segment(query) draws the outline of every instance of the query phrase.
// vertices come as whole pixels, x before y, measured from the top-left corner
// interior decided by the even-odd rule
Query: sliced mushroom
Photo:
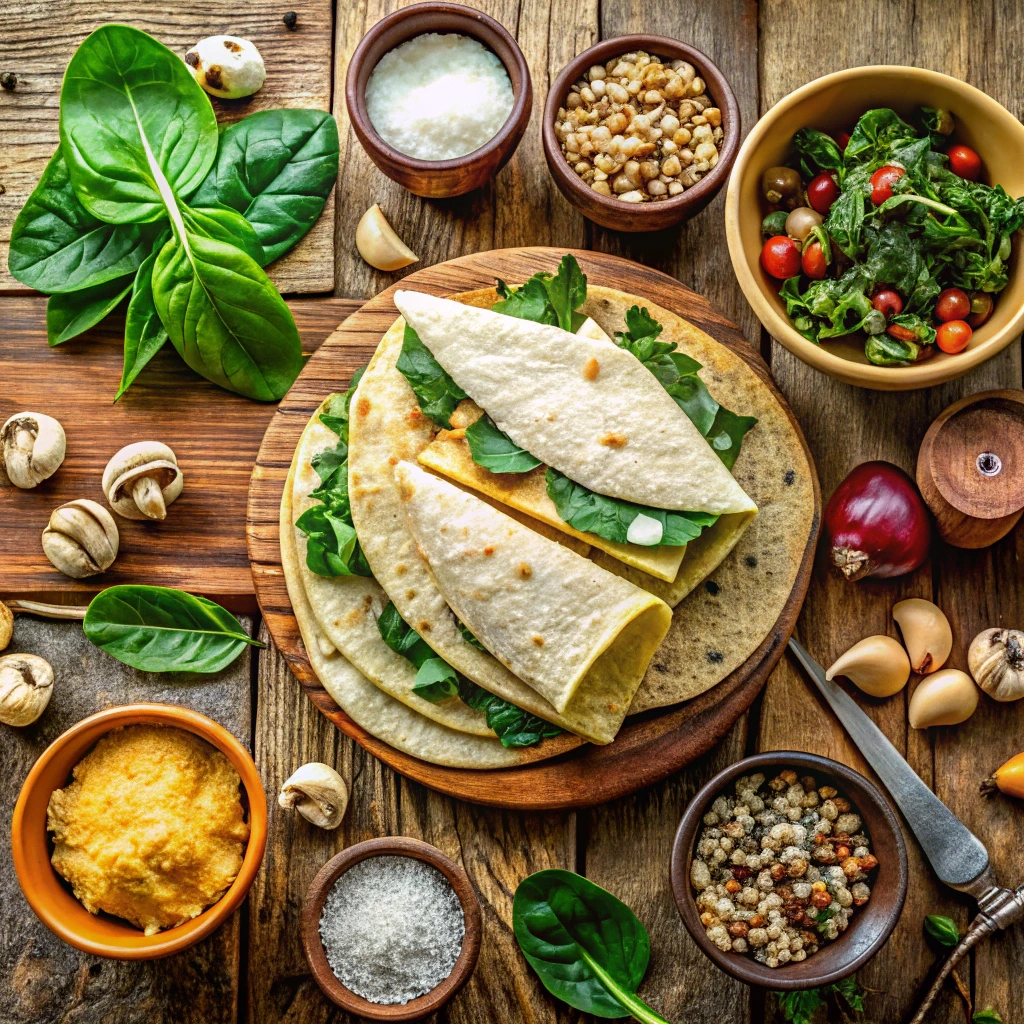
[[[295,810],[313,824],[326,829],[333,829],[339,826],[347,809],[349,797],[348,788],[344,780],[334,768],[322,763],[314,762],[302,765],[283,785],[277,801],[282,808]]]
[[[53,565],[63,573],[73,578],[82,578],[98,574],[110,567],[118,553],[119,535],[113,517],[99,503],[86,499],[77,499],[57,508],[52,514],[42,537],[43,550]]]
[[[66,438],[62,425],[55,419],[42,413],[22,412],[10,417],[0,429],[0,439],[6,471],[11,483],[20,488],[30,489],[52,476],[64,459],[66,448]]]
[[[21,727],[29,725],[38,719],[48,705],[52,692],[54,677],[52,668],[46,660],[33,654],[13,654],[0,657],[0,721],[8,725]]]
[[[180,495],[184,481],[174,453],[168,446],[159,442],[145,441],[126,446],[113,456],[107,465],[102,478],[102,489],[114,511],[126,518],[136,520],[163,520],[167,513],[166,507]]]
[[[355,243],[360,256],[370,265],[376,269],[384,271],[395,271],[418,261],[419,257],[409,249],[389,224],[378,204],[374,203],[362,216],[356,228]]]

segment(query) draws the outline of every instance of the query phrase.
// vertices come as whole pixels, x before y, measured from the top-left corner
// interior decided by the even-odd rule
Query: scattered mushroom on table
[[[149,519],[160,520],[166,519],[167,507],[182,493],[184,478],[174,453],[167,445],[159,442],[144,441],[128,445],[115,454],[108,463],[102,478],[102,488],[112,509],[124,518],[139,520]]]

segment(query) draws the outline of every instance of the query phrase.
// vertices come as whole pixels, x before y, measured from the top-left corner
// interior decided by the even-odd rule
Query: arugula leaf
[[[457,406],[467,395],[441,366],[410,325],[406,324],[401,353],[397,362],[397,368],[405,377],[415,394],[421,410],[436,424],[447,429],[451,429],[450,417]]]
[[[560,735],[563,729],[538,717],[493,694],[460,675],[458,683],[460,699],[470,707],[485,713],[488,727],[495,732],[504,747],[525,747],[535,745],[544,739]]]
[[[492,310],[519,318],[561,327],[573,333],[586,318],[578,310],[586,300],[587,280],[574,256],[566,254],[560,262],[556,273],[539,272],[517,288],[511,288],[502,280],[497,280],[497,290],[502,299],[492,306]]]
[[[541,465],[541,461],[514,443],[508,436],[498,429],[489,416],[485,415],[465,430],[465,435],[473,461],[494,473],[526,473]]]

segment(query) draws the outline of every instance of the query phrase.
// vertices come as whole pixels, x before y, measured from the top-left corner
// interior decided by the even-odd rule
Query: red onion
[[[824,521],[832,562],[850,581],[867,577],[896,577],[917,569],[927,558],[931,536],[930,517],[913,480],[899,467],[883,461],[871,461],[857,466],[836,489],[825,508]]]

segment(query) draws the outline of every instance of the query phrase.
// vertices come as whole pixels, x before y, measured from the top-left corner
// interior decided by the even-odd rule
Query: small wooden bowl
[[[350,1013],[377,1021],[403,1021],[418,1020],[440,1009],[467,982],[475,967],[479,955],[482,930],[482,917],[479,901],[464,869],[434,847],[422,841],[406,837],[385,837],[359,843],[339,853],[325,864],[311,882],[302,911],[300,926],[303,948],[315,980],[324,993],[336,1004]],[[431,991],[405,1004],[377,1004],[356,995],[337,978],[328,962],[319,933],[319,925],[325,900],[333,885],[345,871],[366,858],[381,855],[397,855],[417,858],[435,867],[448,879],[460,901],[465,919],[465,933],[460,954],[450,975]]]
[[[698,214],[714,197],[727,181],[740,146],[741,124],[738,104],[729,83],[718,67],[702,52],[680,41],[660,35],[636,34],[604,40],[581,53],[562,69],[549,91],[545,105],[542,132],[543,147],[549,170],[563,196],[585,217],[609,229],[628,232],[656,231],[671,227]],[[638,204],[627,203],[598,194],[578,176],[563,155],[554,128],[559,110],[574,83],[591,67],[635,50],[640,50],[663,57],[685,60],[693,65],[707,84],[707,91],[722,112],[723,143],[716,166],[695,184],[680,195],[667,200]]]
[[[57,738],[38,759],[25,780],[15,806],[12,822],[13,860],[19,883],[32,910],[55,935],[76,948],[93,955],[124,960],[146,960],[167,956],[190,947],[216,930],[243,903],[263,857],[267,828],[266,797],[252,757],[232,734],[206,716],[182,707],[160,704],[138,704],[107,709],[83,720]],[[50,864],[51,847],[46,828],[46,810],[52,792],[66,785],[74,767],[105,733],[120,726],[147,724],[175,727],[197,734],[222,752],[238,772],[247,798],[250,834],[239,873],[222,898],[190,922],[148,936],[126,921],[104,914],[90,915]]]
[[[800,990],[832,984],[860,969],[881,949],[901,915],[909,882],[907,854],[899,822],[885,798],[865,776],[831,759],[796,751],[774,751],[743,759],[712,778],[691,800],[676,834],[671,859],[670,877],[675,899],[685,925],[697,945],[718,967],[747,984],[778,990]],[[803,961],[769,969],[745,954],[721,951],[705,934],[690,881],[690,869],[704,815],[717,796],[731,791],[734,780],[757,771],[772,772],[790,767],[814,776],[819,785],[831,784],[850,799],[870,835],[872,853],[880,860],[869,901],[859,909],[845,933]]]
[[[1024,390],[995,390],[972,395],[951,405],[936,418],[927,431],[918,454],[916,477],[922,495],[935,517],[940,534],[950,545],[971,549],[987,547],[1005,536],[1024,515]]]
[[[526,129],[532,109],[532,83],[525,57],[514,39],[504,27],[485,14],[462,5],[448,2],[425,2],[400,9],[380,20],[362,38],[349,63],[345,85],[346,105],[356,134],[371,159],[382,172],[415,194],[429,198],[441,198],[462,195],[486,184],[512,156]],[[379,136],[371,123],[366,109],[365,90],[370,75],[384,54],[411,38],[427,32],[456,33],[475,38],[499,57],[508,73],[514,93],[514,106],[504,125],[488,143],[469,154],[449,160],[431,161],[413,158],[391,147]]]

